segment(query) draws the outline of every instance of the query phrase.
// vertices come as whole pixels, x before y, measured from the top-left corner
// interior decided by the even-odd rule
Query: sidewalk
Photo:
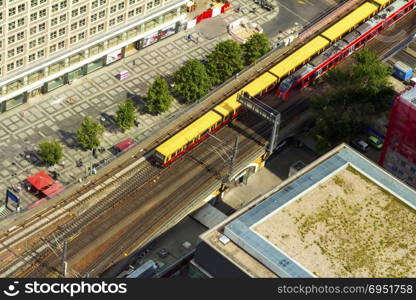
[[[152,116],[143,112],[144,103],[142,99],[155,76],[163,76],[172,73],[190,58],[200,59],[212,50],[218,41],[230,38],[225,31],[213,32],[203,21],[190,32],[207,31],[212,39],[207,39],[199,32],[198,43],[186,40],[186,36],[189,32],[181,32],[156,44],[142,50],[73,82],[72,84],[63,86],[49,93],[30,100],[26,104],[0,115],[0,146],[2,150],[0,154],[0,195],[5,195],[7,187],[21,182],[41,169],[46,169],[37,155],[37,145],[46,138],[60,140],[64,146],[64,156],[65,166],[56,166],[60,174],[57,180],[66,186],[85,175],[90,162],[90,152],[81,150],[77,145],[75,133],[84,117],[89,116],[102,122],[107,127],[101,142],[106,151],[102,153],[98,152],[98,159],[93,159],[92,163],[98,163],[113,156],[109,149],[118,142],[128,137],[133,137],[140,142],[150,135],[153,130],[184,106],[176,101],[169,112],[158,116]],[[140,125],[123,134],[115,125],[114,118],[117,106],[127,98],[133,99],[139,109],[138,118]],[[246,16],[260,25],[277,13],[260,11],[255,14],[251,13]],[[224,26],[242,16],[232,11],[214,18],[223,21]],[[21,192],[21,207],[24,208],[38,199],[25,192]],[[115,76],[122,70],[129,70],[129,77],[120,82]],[[79,168],[75,164],[80,158],[83,162],[83,167]],[[0,216],[10,214],[10,210],[2,210]],[[73,103],[66,102],[69,97],[74,99]],[[241,4],[242,7],[250,6],[251,4]],[[234,1],[233,6],[239,3]]]

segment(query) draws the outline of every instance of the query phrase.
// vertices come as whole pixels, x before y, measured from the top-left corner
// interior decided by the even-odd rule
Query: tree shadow
[[[46,165],[38,155],[38,151],[34,150],[26,150],[19,154],[19,155],[32,165],[36,167],[42,167]]]
[[[60,129],[57,131],[57,135],[61,138],[60,139],[63,143],[63,144],[69,148],[77,150],[82,149],[77,140],[77,138],[76,133],[67,131]]]
[[[122,131],[121,130],[116,123],[115,118],[116,117],[105,112],[102,112],[100,115],[100,123],[104,126],[105,130],[111,133],[116,133],[120,131]]]

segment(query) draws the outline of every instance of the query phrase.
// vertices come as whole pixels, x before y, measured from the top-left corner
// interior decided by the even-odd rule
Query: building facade
[[[397,177],[416,188],[416,87],[415,87],[397,96],[392,110],[388,127],[387,133],[380,160],[380,164],[386,169]]]
[[[146,47],[179,31],[186,18],[186,0],[0,0],[0,112],[7,111],[25,102],[30,98],[48,92],[122,58],[138,49]]]

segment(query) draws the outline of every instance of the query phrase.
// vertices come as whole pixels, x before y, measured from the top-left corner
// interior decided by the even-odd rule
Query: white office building
[[[26,102],[30,98],[42,93],[46,93],[126,56],[133,52],[179,31],[182,23],[186,18],[186,0],[0,0],[0,112],[6,111]]]

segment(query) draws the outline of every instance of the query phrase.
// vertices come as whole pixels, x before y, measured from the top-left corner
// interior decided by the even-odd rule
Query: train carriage
[[[156,148],[153,156],[159,164],[168,165],[207,137],[210,133],[215,131],[238,115],[241,105],[237,100],[237,94],[241,92],[247,92],[252,96],[262,95],[279,84],[279,88],[275,92],[283,98],[287,98],[292,88],[300,88],[308,85],[374,37],[415,8],[415,0],[372,0],[363,4],[343,18],[282,60],[266,72],[246,85],[241,89],[216,106],[212,110],[205,114]]]
[[[292,89],[299,89],[307,86],[354,52],[362,47],[373,38],[388,28],[392,24],[404,16],[415,8],[415,0],[400,0],[392,1],[378,0],[374,2],[378,2],[384,9],[367,21],[355,27],[355,29],[345,35],[338,41],[322,53],[313,59],[307,64],[290,76],[286,77],[280,84],[276,92],[282,99],[287,99]],[[334,29],[342,23],[340,21],[321,34],[336,39],[338,32]],[[365,14],[359,15],[357,21],[364,18]],[[368,6],[368,14],[372,13],[372,9]],[[341,30],[342,27],[339,27],[341,31],[346,32],[348,30]]]

